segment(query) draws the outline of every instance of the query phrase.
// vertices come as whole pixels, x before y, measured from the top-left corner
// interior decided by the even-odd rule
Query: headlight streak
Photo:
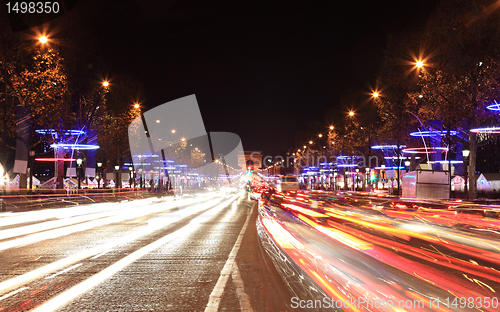
[[[113,213],[108,217],[101,217],[107,214],[106,212],[102,214],[96,214],[102,219],[99,219],[66,227],[49,230],[42,232],[21,237],[20,238],[3,242],[0,242],[0,251],[15,247],[27,245],[45,240],[59,237],[83,231],[108,224],[115,223],[171,209],[177,206],[190,205],[202,200],[203,199],[193,199],[189,198],[176,201],[168,201],[166,205],[160,201],[158,204],[152,204],[145,207],[141,206],[133,206],[133,202],[128,203],[119,210],[114,209],[117,214]],[[16,233],[22,233],[22,226],[21,228],[12,229]],[[85,215],[81,220],[88,218]],[[173,213],[183,213],[182,210],[178,212]],[[130,207],[123,209],[123,208],[128,206]],[[38,228],[42,228],[43,224]]]
[[[141,237],[149,234],[163,227],[167,226],[176,222],[191,214],[206,208],[216,203],[208,202],[199,207],[198,205],[185,208],[181,210],[188,210],[183,213],[179,213],[170,216],[169,223],[157,223],[139,231],[112,241],[108,243],[92,248],[62,259],[11,279],[4,281],[0,283],[0,293],[4,293],[15,287],[29,282],[36,279],[45,274],[52,272],[87,258],[105,253],[118,246],[127,244]],[[170,203],[173,204],[163,208],[165,210],[172,208],[172,205],[183,205],[183,200]],[[217,202],[223,199],[217,199],[215,201]]]
[[[206,220],[225,207],[242,194],[237,194],[206,212],[195,218],[178,230],[172,233],[170,233],[155,241],[137,250],[96,274],[82,282],[65,291],[46,302],[34,310],[33,312],[54,311],[73,300],[87,291],[104,281],[135,261],[165,244],[174,239],[186,236],[196,230],[204,220]]]
[[[451,297],[450,302],[456,297],[496,297],[500,283],[500,263],[498,238],[492,236],[498,232],[500,221],[490,217],[499,213],[492,211],[489,218],[455,214],[453,203],[440,209],[422,207],[412,209],[405,205],[408,211],[398,210],[404,207],[394,206],[395,210],[388,209],[387,204],[377,205],[377,199],[369,198],[369,205],[352,207],[340,203],[346,199],[341,196],[339,204],[326,201],[321,204],[321,209],[310,209],[302,202],[300,208],[290,200],[280,203],[285,209],[280,213],[278,206],[271,208],[272,203],[262,201],[260,211],[262,224],[269,234],[295,263],[305,272],[327,293],[338,298],[333,291],[354,296],[365,296],[373,300],[383,297],[400,300],[423,300],[430,312],[430,302],[439,296],[442,304],[442,298]],[[294,216],[284,211],[293,209],[297,218],[320,233],[343,245],[332,243],[329,247],[319,244],[310,231],[305,230],[299,235],[299,229],[305,226],[293,221]],[[389,216],[394,212],[402,212],[411,222]],[[382,278],[378,277],[387,274],[380,265],[374,263],[384,263],[384,267],[395,273]],[[463,272],[474,278],[461,278],[450,272]],[[474,224],[474,228],[467,227],[462,230],[455,224]],[[363,267],[369,265],[375,275],[368,274]],[[404,273],[414,276],[412,283],[404,282],[408,279]],[[445,311],[453,311],[442,305],[438,310]],[[269,226],[267,219],[281,227]],[[383,288],[375,280],[384,282],[387,286]],[[367,211],[364,215],[353,213],[361,210]],[[282,237],[293,237],[295,244],[287,243],[293,241]],[[345,258],[365,260],[351,262]],[[371,206],[377,206],[383,209],[371,210]],[[353,251],[339,249],[342,245]],[[328,217],[319,216],[323,210]],[[358,248],[361,246],[373,246],[370,248]],[[279,261],[272,260],[279,267]],[[430,204],[435,205],[440,202],[435,201]],[[341,259],[334,256],[338,252]],[[494,308],[484,308],[493,312]],[[303,248],[296,248],[300,243]],[[394,309],[401,311],[410,309]]]

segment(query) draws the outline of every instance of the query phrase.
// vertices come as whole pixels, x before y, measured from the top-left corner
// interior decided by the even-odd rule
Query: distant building
[[[496,192],[500,191],[500,173],[481,173],[477,181],[477,188],[478,192]]]

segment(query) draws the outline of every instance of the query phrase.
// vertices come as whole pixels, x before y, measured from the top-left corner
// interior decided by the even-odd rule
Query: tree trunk
[[[469,200],[473,200],[476,199],[477,195],[477,178],[475,173],[476,169],[476,155],[477,149],[476,134],[471,132],[469,135],[470,152],[469,163],[469,189]]]

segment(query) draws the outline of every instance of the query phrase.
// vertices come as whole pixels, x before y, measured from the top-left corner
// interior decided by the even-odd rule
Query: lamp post
[[[466,200],[469,200],[468,185],[468,159],[470,152],[470,150],[466,148],[465,147],[462,151],[462,154],[464,158],[464,180],[465,180],[464,184],[464,188],[465,196]]]
[[[97,178],[98,185],[98,189],[100,188],[100,184],[102,169],[102,162],[98,162],[97,164],[98,170],[97,175],[96,179]]]
[[[355,175],[355,179],[354,179],[356,182],[355,191],[359,190],[358,189],[359,183],[360,182],[359,179],[359,170],[360,172],[359,168],[356,168],[355,170],[356,174]]]
[[[131,166],[129,166],[129,188],[132,188],[133,170],[133,167]]]
[[[31,195],[33,191],[33,180],[34,168],[34,164],[35,162],[33,158],[35,155],[35,151],[29,151],[29,159],[30,165],[29,172],[30,170],[29,183],[29,191]]]
[[[406,160],[405,161],[406,172],[409,172],[411,163],[412,162],[408,159]]]
[[[81,189],[81,166],[83,162],[83,160],[79,155],[76,161],[77,165],[77,173],[78,185],[78,189]]]
[[[140,181],[139,179],[140,188],[142,191],[143,187],[143,178],[142,173],[143,169],[141,168],[139,168]]]
[[[116,178],[115,181],[115,190],[118,186],[118,172],[120,168],[119,165],[116,165],[114,166]]]
[[[366,171],[365,174],[365,191],[367,191],[369,183],[370,168],[368,167],[366,167],[365,170]]]
[[[385,165],[383,165],[385,164],[381,165],[381,175],[382,179],[381,177],[382,183],[382,189],[385,189],[385,181],[384,183],[385,177]]]

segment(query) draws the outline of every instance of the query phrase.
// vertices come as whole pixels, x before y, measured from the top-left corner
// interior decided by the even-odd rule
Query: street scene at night
[[[269,1],[242,3],[226,1],[180,0],[63,0],[40,2],[2,0],[0,14],[0,311],[423,311],[500,311],[500,10],[500,0],[316,1]]]

